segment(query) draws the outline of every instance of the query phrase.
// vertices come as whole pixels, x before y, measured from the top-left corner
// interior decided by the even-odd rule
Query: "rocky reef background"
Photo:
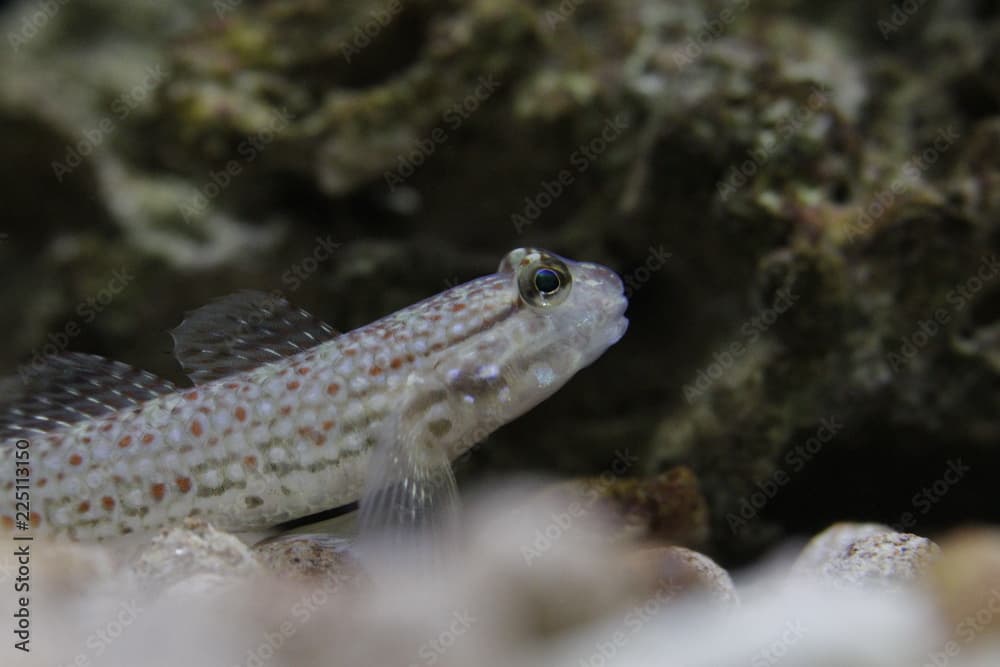
[[[347,2],[219,0],[213,2],[8,2],[0,18],[0,192],[3,198],[0,368],[13,375],[64,349],[97,353],[182,381],[167,335],[188,310],[243,287],[276,291],[344,331],[487,271],[513,246],[536,245],[615,267],[629,284],[631,329],[623,340],[555,397],[486,440],[459,468],[465,485],[528,471],[569,478],[648,477],[652,488],[613,488],[634,513],[669,514],[662,524],[674,541],[703,548],[725,564],[744,564],[784,537],[813,534],[835,520],[877,521],[926,536],[967,522],[1000,520],[993,475],[1000,460],[1000,198],[1000,10],[993,2],[597,1]]]

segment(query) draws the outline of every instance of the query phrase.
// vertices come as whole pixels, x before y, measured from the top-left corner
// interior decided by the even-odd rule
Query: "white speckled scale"
[[[61,534],[76,539],[98,539],[157,528],[184,517],[198,515],[229,531],[256,530],[358,500],[372,474],[373,449],[387,448],[389,459],[397,463],[418,448],[441,451],[446,462],[547,397],[623,335],[627,323],[621,282],[613,272],[595,264],[572,262],[541,250],[519,249],[506,256],[498,272],[461,285],[342,336],[272,297],[270,305],[284,308],[264,324],[234,313],[232,302],[196,311],[178,331],[178,355],[197,385],[184,390],[124,365],[72,354],[46,387],[29,387],[0,420],[0,523],[9,530],[25,508],[14,506],[16,440],[27,440],[30,459],[30,523],[35,534]],[[57,384],[72,375],[76,385]]]

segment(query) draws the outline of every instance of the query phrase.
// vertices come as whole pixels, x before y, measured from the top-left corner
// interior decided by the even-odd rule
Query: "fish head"
[[[528,358],[533,362],[549,357],[555,370],[566,379],[595,360],[624,335],[629,321],[623,316],[628,304],[620,277],[611,269],[595,263],[573,261],[545,250],[521,247],[509,253],[501,262],[498,273],[509,277],[517,291],[518,311],[511,324],[512,334],[524,337],[520,354],[514,353],[510,362],[522,367]]]
[[[484,307],[503,315],[450,352],[445,373],[446,381],[467,408],[476,412],[476,421],[490,431],[526,412],[553,394],[580,370],[593,362],[624,335],[629,321],[624,316],[627,305],[621,278],[609,268],[593,263],[572,261],[548,251],[534,248],[519,248],[504,256],[497,273],[479,280],[488,285],[491,303]]]

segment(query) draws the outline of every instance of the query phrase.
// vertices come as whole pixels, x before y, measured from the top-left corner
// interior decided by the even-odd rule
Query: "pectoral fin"
[[[376,549],[382,556],[404,550],[412,555],[416,549],[427,554],[432,561],[440,561],[439,548],[449,539],[458,522],[460,507],[456,482],[446,448],[437,441],[432,430],[411,409],[413,401],[406,401],[383,430],[380,440],[375,447],[368,465],[364,491],[360,503],[360,539],[362,543]]]

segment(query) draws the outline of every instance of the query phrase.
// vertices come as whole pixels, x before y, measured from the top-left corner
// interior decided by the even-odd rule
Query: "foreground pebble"
[[[455,558],[444,572],[422,577],[406,548],[397,553],[398,570],[352,589],[341,584],[361,567],[349,543],[325,535],[285,535],[248,548],[235,537],[194,521],[156,536],[142,548],[135,571],[113,566],[115,546],[35,543],[32,608],[37,642],[27,665],[167,666],[416,664],[440,666],[535,667],[699,665],[719,667],[754,665],[850,665],[854,667],[894,667],[925,664],[970,667],[1000,664],[995,618],[1000,612],[1000,531],[985,529],[961,532],[945,539],[941,557],[931,541],[871,524],[839,524],[817,536],[801,555],[795,569],[805,576],[788,585],[789,560],[762,574],[737,573],[736,581],[707,555],[678,546],[637,547],[634,543],[595,538],[603,529],[603,515],[568,515],[564,501],[514,507],[533,495],[518,488],[469,506],[469,531],[455,546]],[[0,614],[11,619],[10,596],[0,596]],[[0,573],[11,566],[10,555],[0,554]]]
[[[729,573],[705,555],[683,547],[669,546],[645,549],[631,554],[630,563],[644,581],[648,581],[651,590],[664,591],[671,597],[702,595],[724,606],[739,605],[739,597]]]
[[[187,519],[179,526],[161,531],[135,558],[132,567],[141,587],[161,590],[180,585],[182,590],[198,593],[223,585],[233,578],[254,576],[259,573],[260,568],[247,546],[235,536],[218,530],[200,519]]]
[[[267,540],[255,545],[252,550],[258,561],[278,577],[306,583],[316,583],[334,588],[345,586],[359,587],[369,582],[359,559],[352,550],[350,541],[327,534],[290,534]]]
[[[923,578],[940,554],[940,548],[929,539],[908,533],[899,533],[878,524],[839,523],[832,526],[814,538],[807,545],[793,567],[795,575],[813,577],[831,586],[870,590],[892,590],[913,584]]]

